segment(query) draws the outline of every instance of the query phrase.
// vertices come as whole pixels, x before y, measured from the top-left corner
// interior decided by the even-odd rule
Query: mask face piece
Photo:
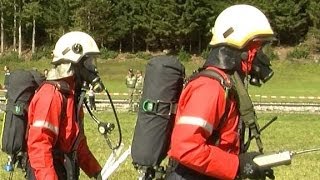
[[[97,71],[96,64],[96,60],[94,57],[88,56],[90,57],[85,57],[85,59],[80,64],[80,68],[79,66],[80,72],[80,76],[82,80],[92,85],[93,86],[93,90],[98,93],[103,91],[105,89],[103,83],[102,83]]]
[[[259,50],[256,55],[253,61],[252,68],[252,69],[250,72],[250,84],[253,85],[261,87],[262,83],[266,83],[272,77],[274,73],[272,69],[271,68],[270,69],[271,65],[269,58],[264,54],[262,50]]]

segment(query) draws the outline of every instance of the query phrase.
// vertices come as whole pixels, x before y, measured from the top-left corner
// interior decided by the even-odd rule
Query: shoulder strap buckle
[[[153,101],[153,100],[148,99],[144,101],[142,105],[143,111],[146,112],[152,113],[161,116],[171,116],[171,115],[176,113],[177,107],[177,103],[173,102],[168,102],[160,100]]]

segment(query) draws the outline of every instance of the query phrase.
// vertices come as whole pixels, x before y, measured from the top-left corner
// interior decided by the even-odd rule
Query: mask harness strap
[[[260,153],[264,152],[263,151],[263,144],[260,135],[260,128],[258,124],[257,119],[253,105],[248,93],[237,71],[235,71],[235,72],[232,76],[232,78],[235,84],[234,84],[237,94],[237,99],[239,107],[240,117],[240,119],[244,122],[245,126],[249,130],[248,139],[244,146],[243,152],[247,151],[250,145],[250,140],[251,142],[252,137],[256,139],[256,143]]]

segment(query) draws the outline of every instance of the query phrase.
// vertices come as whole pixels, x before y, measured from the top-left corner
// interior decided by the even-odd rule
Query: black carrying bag
[[[2,145],[1,147],[2,151],[10,155],[15,155],[25,150],[26,147],[25,136],[28,114],[27,114],[29,103],[35,92],[35,91],[45,79],[45,78],[40,72],[32,70],[16,70],[10,74],[8,82],[9,86],[7,90],[7,98],[6,109],[3,127],[2,132]]]
[[[163,56],[152,57],[146,66],[146,71],[144,81],[143,91],[139,106],[139,110],[132,143],[131,154],[133,160],[133,164],[139,166],[145,166],[150,167],[159,166],[162,160],[166,157],[169,145],[172,128],[174,121],[176,108],[183,86],[185,73],[185,69],[178,59],[172,56],[163,55]]]

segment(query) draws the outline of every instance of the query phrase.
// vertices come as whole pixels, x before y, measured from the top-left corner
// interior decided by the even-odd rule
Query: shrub
[[[207,59],[209,55],[210,51],[210,48],[206,48],[206,49],[202,51],[201,56],[203,59]]]
[[[149,53],[147,52],[144,52],[140,51],[136,53],[136,57],[140,59],[148,60],[153,56]]]
[[[11,52],[6,53],[2,56],[0,56],[0,63],[4,63],[6,64],[8,62],[20,62],[22,59],[19,58],[19,56],[18,52],[11,51]]]
[[[279,58],[278,54],[274,51],[274,49],[271,45],[267,45],[263,48],[263,52],[267,55],[268,58],[269,56],[270,60],[278,60]]]
[[[32,53],[32,58],[30,59],[35,60],[37,60],[35,61],[42,59],[52,59],[52,54],[53,48],[49,47],[47,47],[49,48],[45,47],[41,49],[38,49],[33,55]]]
[[[100,58],[103,59],[113,59],[117,57],[118,56],[118,52],[110,50],[106,48],[101,48],[100,51],[101,53]]]
[[[313,27],[312,29],[311,27],[306,37],[306,39],[304,43],[310,50],[311,53],[320,53],[320,30],[316,28]]]
[[[287,57],[289,59],[304,59],[308,58],[308,57],[310,53],[310,49],[306,46],[302,45],[298,45],[300,46],[295,47],[292,51],[288,52]]]
[[[178,53],[178,59],[181,61],[187,62],[190,61],[191,57],[192,56],[188,53],[182,48]]]

